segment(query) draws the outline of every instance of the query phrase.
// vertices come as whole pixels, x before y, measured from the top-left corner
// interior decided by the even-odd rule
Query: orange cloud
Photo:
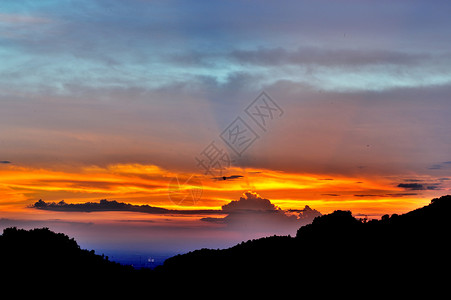
[[[251,168],[245,169],[233,167],[228,170],[229,176],[224,180],[197,174],[185,175],[197,177],[201,184],[202,194],[193,202],[191,207],[179,207],[175,201],[171,201],[169,181],[176,176],[184,176],[155,165],[133,164],[115,164],[104,167],[91,166],[58,171],[50,169],[24,167],[7,164],[0,167],[0,206],[4,211],[9,210],[19,211],[41,198],[46,201],[63,201],[76,203],[90,201],[97,201],[104,198],[135,204],[145,204],[170,208],[197,209],[218,208],[234,199],[238,199],[244,191],[256,191],[282,209],[301,209],[307,204],[325,213],[338,209],[349,209],[356,213],[375,215],[386,213],[400,213],[427,204],[430,198],[440,195],[440,191],[407,191],[397,185],[398,178],[359,177],[333,176],[326,174],[311,174],[291,173],[274,170]],[[188,194],[194,186],[186,185],[182,179],[180,188]]]

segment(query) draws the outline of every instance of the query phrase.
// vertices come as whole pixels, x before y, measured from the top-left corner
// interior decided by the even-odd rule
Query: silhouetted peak
[[[327,215],[323,215],[315,218],[312,223],[304,226],[298,229],[296,236],[296,238],[309,238],[307,237],[323,238],[326,236],[335,235],[338,231],[344,232],[356,227],[362,223],[353,217],[351,211],[336,210],[332,213]]]
[[[315,219],[312,224],[322,224],[335,225],[354,224],[359,222],[352,216],[352,212],[350,211],[337,210],[333,212],[333,213],[319,217],[315,218]]]
[[[446,195],[439,198],[435,198],[431,200],[431,205],[440,206],[447,206],[447,207],[451,206],[451,195]]]
[[[47,228],[40,228],[28,230],[11,227],[3,230],[3,234],[0,237],[0,264],[4,273],[22,273],[31,276],[37,276],[48,275],[54,277],[77,279],[81,278],[98,279],[116,278],[119,276],[126,276],[133,275],[133,268],[129,266],[123,266],[117,263],[110,261],[107,256],[95,254],[94,250],[87,250],[81,249],[77,242],[72,238],[62,233],[56,233]]]
[[[432,199],[430,204],[421,208],[416,209],[400,216],[404,218],[412,219],[411,222],[415,220],[419,222],[417,219],[422,219],[422,222],[433,223],[438,223],[445,222],[448,218],[449,213],[451,209],[451,195],[448,195]]]
[[[80,247],[75,240],[62,233],[56,233],[45,227],[43,228],[37,228],[29,230],[19,229],[15,227],[5,228],[0,241],[5,245],[13,245],[17,247],[17,251],[23,252],[40,251],[50,251],[55,252],[59,250],[78,250]]]

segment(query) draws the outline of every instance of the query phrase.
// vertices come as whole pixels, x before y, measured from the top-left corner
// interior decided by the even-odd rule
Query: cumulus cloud
[[[227,216],[223,217],[205,217],[200,220],[212,223],[225,225],[226,228],[242,232],[253,233],[282,234],[292,234],[300,227],[313,221],[314,218],[322,214],[318,211],[311,208],[307,205],[302,209],[296,209],[284,210],[254,192],[245,192],[239,200],[232,201],[222,206],[221,210],[210,209],[176,210],[146,205],[134,205],[122,202],[118,202],[114,200],[110,201],[105,199],[96,202],[76,203],[78,204],[67,203],[63,200],[59,202],[46,202],[41,199],[28,207],[43,210],[75,212],[121,211],[137,212],[149,214],[169,214],[174,215],[179,214],[202,215],[215,214],[213,215],[223,214]]]
[[[223,218],[204,218],[201,220],[220,224],[224,224],[229,228],[247,232],[258,232],[270,234],[291,234],[300,227],[309,223],[316,217],[321,215],[320,212],[307,206],[303,209],[299,210],[292,210],[286,211],[273,204],[270,200],[264,198],[254,192],[245,192],[239,200],[232,201],[227,204],[222,206],[222,211],[229,214]]]
[[[307,204],[305,207],[305,208],[299,211],[299,215],[298,217],[299,219],[310,223],[313,219],[322,215],[318,210],[310,208]]]
[[[245,192],[241,198],[236,201],[232,201],[227,204],[222,206],[222,210],[228,212],[251,211],[274,211],[281,210],[267,199],[262,198],[261,196],[254,192]]]

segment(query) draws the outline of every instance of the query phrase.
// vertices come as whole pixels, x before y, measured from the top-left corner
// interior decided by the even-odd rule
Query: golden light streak
[[[240,175],[244,177],[227,180],[209,177],[202,174],[190,174],[200,180],[203,190],[202,197],[196,201],[195,206],[181,207],[172,202],[169,197],[168,183],[177,173],[171,170],[167,170],[155,165],[129,164],[115,164],[104,167],[90,166],[60,171],[48,169],[9,165],[0,167],[0,207],[2,211],[13,210],[18,211],[23,210],[29,205],[40,199],[57,202],[63,199],[67,202],[76,203],[99,200],[105,198],[133,204],[146,204],[174,209],[218,209],[225,204],[240,197],[244,191],[255,191],[283,209],[301,209],[307,204],[325,213],[338,209],[349,209],[355,213],[370,214],[397,213],[404,212],[426,204],[433,197],[440,195],[438,191],[428,191],[409,193],[396,185],[400,178],[357,177],[335,176],[328,174],[291,173],[275,170],[251,168],[229,168],[228,175]],[[181,185],[181,190],[188,191],[193,187]]]

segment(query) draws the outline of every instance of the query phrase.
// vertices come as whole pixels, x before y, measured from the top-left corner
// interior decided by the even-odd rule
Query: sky
[[[450,3],[446,1],[154,1],[137,0],[21,1],[1,0],[0,10],[0,226],[39,227],[46,226],[73,236],[85,247],[110,251],[120,249],[177,253],[202,247],[225,247],[245,239],[270,234],[295,234],[306,206],[323,214],[339,209],[351,210],[356,217],[380,218],[383,214],[402,213],[426,205],[432,198],[451,193],[451,99],[451,34]],[[175,213],[153,214],[125,211],[75,212],[36,209],[33,204],[41,199],[46,202],[85,203],[104,199],[137,205],[147,205],[174,210],[193,210],[190,214]],[[244,206],[243,215],[223,210],[228,204],[253,199],[264,206]],[[264,226],[269,217],[277,226]],[[218,214],[205,213],[209,208]]]

